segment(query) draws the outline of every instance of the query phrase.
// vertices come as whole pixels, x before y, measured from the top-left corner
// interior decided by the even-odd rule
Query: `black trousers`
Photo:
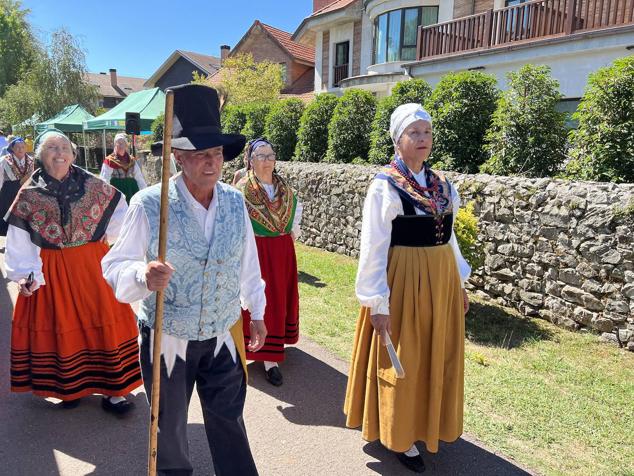
[[[188,409],[195,382],[201,403],[206,433],[216,476],[249,476],[258,474],[251,452],[242,415],[246,393],[246,379],[240,359],[234,362],[228,349],[224,346],[215,358],[214,353],[216,342],[215,338],[202,341],[188,341],[186,362],[177,357],[173,370],[168,378],[164,359],[161,359],[161,371],[157,471],[159,475],[182,476],[194,474],[190,461],[187,434]],[[151,402],[152,366],[150,362],[150,328],[141,325],[141,363],[146,392]]]

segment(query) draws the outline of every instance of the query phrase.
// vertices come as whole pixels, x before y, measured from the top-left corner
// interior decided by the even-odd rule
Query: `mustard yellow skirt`
[[[372,327],[369,308],[361,308],[357,325],[344,407],[348,428],[362,427],[362,437],[368,441],[380,440],[383,445],[396,452],[405,452],[417,441],[425,442],[428,452],[438,452],[439,441],[454,442],[463,432],[464,374],[464,313],[460,278],[452,248],[448,245],[420,248],[399,246],[390,249],[388,268],[388,283],[390,290],[391,338],[405,372],[403,380],[397,378],[387,352]]]

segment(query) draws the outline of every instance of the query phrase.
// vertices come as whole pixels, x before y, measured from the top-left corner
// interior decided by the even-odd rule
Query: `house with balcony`
[[[545,64],[551,67],[553,76],[559,81],[562,94],[573,103],[581,97],[589,74],[621,57],[634,54],[634,0],[313,0],[313,12],[298,26],[292,40],[315,48],[315,92],[341,92],[347,88],[360,88],[372,91],[379,97],[388,95],[397,82],[413,77],[422,78],[434,85],[448,72],[478,70],[494,75],[503,90],[506,86],[506,73],[518,69],[525,63]]]

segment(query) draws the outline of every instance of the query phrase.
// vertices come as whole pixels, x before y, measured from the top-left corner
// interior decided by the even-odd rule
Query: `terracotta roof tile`
[[[281,44],[283,48],[287,50],[291,56],[298,60],[309,62],[314,65],[315,57],[315,52],[313,48],[300,44],[292,40],[292,34],[260,22],[263,28],[277,40]]]

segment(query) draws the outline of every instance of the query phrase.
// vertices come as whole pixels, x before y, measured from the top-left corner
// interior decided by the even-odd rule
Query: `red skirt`
[[[71,400],[95,393],[111,396],[124,396],[142,384],[139,362],[138,330],[131,306],[117,301],[111,288],[102,276],[101,260],[108,250],[108,245],[98,242],[65,249],[41,249],[41,256],[46,284],[29,297],[19,296],[14,310],[11,341],[11,390],[15,392],[31,392],[40,396]]]
[[[297,264],[294,243],[290,234],[276,237],[262,237],[256,236],[256,240],[262,277],[266,284],[265,292],[266,298],[266,305],[264,319],[267,330],[267,335],[264,346],[259,351],[254,353],[247,350],[246,355],[248,360],[279,362],[284,360],[284,345],[297,343],[299,336],[299,301]],[[242,310],[245,345],[248,345],[250,338],[250,312]]]

